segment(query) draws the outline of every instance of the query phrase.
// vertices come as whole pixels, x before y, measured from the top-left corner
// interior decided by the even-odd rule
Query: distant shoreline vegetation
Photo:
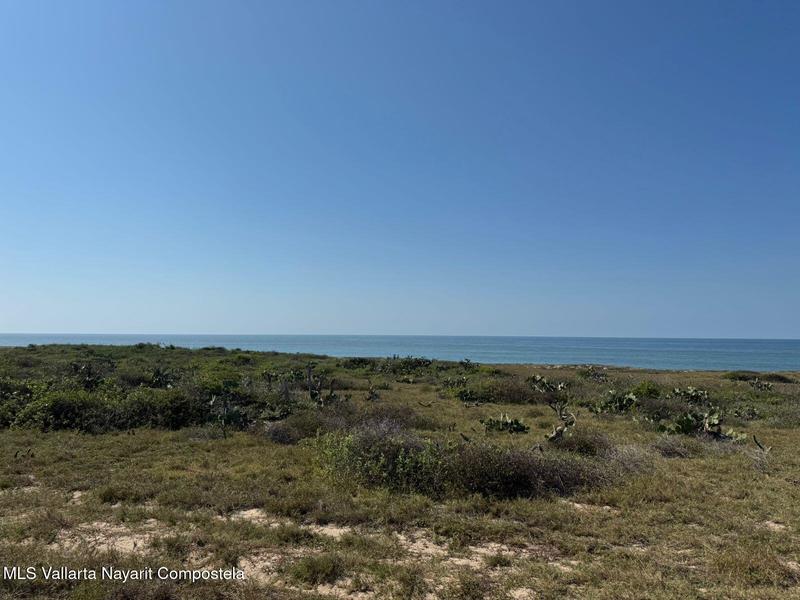
[[[369,404],[398,384],[436,389],[442,397],[454,397],[466,405],[487,404],[528,405],[550,403],[555,396],[571,402],[579,401],[594,412],[625,412],[649,398],[669,398],[670,410],[680,412],[680,404],[711,407],[708,397],[676,389],[669,395],[646,380],[639,387],[626,390],[600,389],[595,396],[575,396],[576,386],[566,381],[557,384],[538,374],[526,380],[490,365],[482,365],[466,359],[457,362],[398,355],[385,358],[341,358],[307,354],[244,351],[210,347],[193,350],[171,346],[140,343],[132,346],[50,345],[0,349],[0,427],[36,428],[44,431],[69,429],[90,433],[129,430],[142,427],[169,429],[215,424],[221,431],[240,430],[277,422],[270,435],[292,441],[325,430],[337,429],[332,422],[346,414],[347,419],[369,418],[348,413],[352,396],[361,394]],[[749,394],[771,391],[773,385],[795,383],[792,375],[739,370],[723,374],[721,379],[749,383]],[[578,377],[611,389],[604,367],[567,367]],[[527,432],[526,426],[503,417],[487,421],[486,427]],[[337,406],[335,418],[327,409]]]
[[[406,356],[424,356],[432,359],[457,361],[465,358],[487,364],[547,364],[554,365],[599,364],[613,366],[667,370],[717,370],[791,371],[800,367],[800,340],[780,339],[728,339],[553,337],[488,336],[332,335],[196,335],[144,334],[0,334],[0,347],[53,344],[128,345],[147,343],[198,349],[206,347],[323,355],[339,357],[358,356],[379,358],[393,355]]]

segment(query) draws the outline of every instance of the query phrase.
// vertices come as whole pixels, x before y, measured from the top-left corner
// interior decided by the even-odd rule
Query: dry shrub
[[[570,435],[559,438],[550,442],[552,445],[561,450],[574,452],[588,456],[602,456],[607,454],[615,447],[608,436],[604,433],[595,429],[579,428],[575,428]]]
[[[620,472],[619,460],[597,460],[574,453],[556,451],[543,453],[537,450],[522,450],[485,443],[466,443],[445,446],[405,433],[388,430],[384,427],[373,426],[348,433],[334,433],[315,440],[315,444],[329,473],[342,481],[355,480],[364,485],[385,487],[395,491],[422,493],[433,497],[462,496],[476,493],[495,498],[534,497],[552,494],[567,494],[583,488],[599,486],[614,480]]]
[[[653,443],[651,447],[662,456],[666,458],[691,458],[705,455],[707,452],[706,444],[696,439],[684,436],[666,435],[662,435]]]

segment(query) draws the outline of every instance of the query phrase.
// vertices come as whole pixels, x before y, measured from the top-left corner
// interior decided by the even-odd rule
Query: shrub
[[[765,381],[776,383],[786,383],[788,384],[797,383],[797,381],[785,375],[778,373],[765,373],[761,375],[761,379]]]
[[[728,372],[722,375],[723,378],[735,381],[749,381],[758,377],[759,373],[752,371],[739,370],[735,371]]]
[[[372,359],[360,357],[353,357],[344,359],[339,362],[339,366],[345,369],[351,370],[368,368],[372,366],[376,361]]]
[[[284,444],[293,444],[305,439],[332,432],[358,428],[386,433],[398,433],[408,428],[427,429],[435,429],[436,425],[433,421],[420,415],[410,407],[403,405],[374,404],[368,405],[361,411],[348,402],[340,402],[333,406],[321,408],[306,408],[290,415],[282,421],[268,424],[265,430],[265,435],[274,442]]]
[[[412,600],[425,598],[429,590],[429,586],[425,579],[423,570],[418,567],[410,566],[396,565],[393,569],[396,573],[397,589],[394,597],[404,600]]]
[[[349,433],[330,434],[317,439],[316,446],[329,473],[343,480],[353,479],[367,486],[385,487],[395,491],[437,494],[441,491],[443,458],[441,447],[412,435],[384,430],[378,427],[365,427]]]
[[[470,384],[466,379],[445,380],[445,385],[455,397],[466,404],[498,403],[507,404],[526,404],[539,403],[544,400],[543,394],[527,385],[518,379],[519,378],[510,378],[481,380]]]
[[[291,445],[295,444],[305,437],[300,431],[291,425],[284,422],[275,422],[268,425],[265,430],[265,436],[273,442],[284,445]]]
[[[442,387],[447,390],[451,390],[459,388],[466,388],[469,383],[469,379],[465,376],[461,376],[459,377],[445,377],[441,382]]]
[[[687,458],[700,456],[705,453],[705,449],[700,441],[689,438],[666,435],[661,435],[652,445],[653,449],[666,458]]]
[[[512,559],[508,556],[504,554],[499,553],[497,554],[488,555],[484,557],[484,563],[486,567],[491,569],[500,568],[510,567],[512,564]]]
[[[90,433],[99,433],[113,428],[113,408],[109,401],[82,389],[70,391],[54,391],[46,393],[28,404],[18,413],[15,424],[20,426],[35,427],[45,431],[65,429],[73,429]]]
[[[672,392],[672,397],[682,399],[690,404],[697,405],[706,405],[709,401],[709,393],[705,390],[699,389],[689,386],[685,389],[679,388],[674,388]]]
[[[214,418],[211,405],[207,402],[180,389],[154,389],[140,388],[129,393],[119,406],[117,419],[114,425],[118,429],[127,429],[137,427],[159,427],[171,429],[177,429],[189,426],[200,425],[211,422]],[[241,418],[237,414],[236,419]],[[231,420],[235,419],[232,414]]]
[[[114,376],[119,384],[125,387],[151,386],[152,378],[152,374],[148,368],[146,363],[135,362],[127,360],[119,363],[116,368]]]
[[[541,394],[546,395],[553,395],[565,391],[568,386],[567,382],[552,382],[544,377],[537,374],[535,374],[527,379],[529,386]]]
[[[455,394],[457,399],[466,404],[478,404],[486,402],[492,402],[491,396],[487,395],[484,390],[469,388],[458,388]]]
[[[464,570],[459,573],[456,582],[450,584],[445,591],[444,598],[447,600],[482,600],[488,597],[492,586],[489,578],[485,575],[480,575],[469,570]]]
[[[712,407],[705,412],[694,410],[683,413],[671,423],[659,425],[659,430],[672,434],[697,435],[706,435],[718,440],[742,441],[747,437],[742,434],[729,429],[723,433],[722,426],[723,418],[719,408]]]
[[[635,444],[629,444],[613,447],[604,458],[611,466],[615,477],[623,477],[627,475],[643,472],[651,470],[653,463],[653,455],[650,450]]]
[[[631,410],[637,402],[637,396],[630,392],[626,393],[619,392],[615,390],[609,390],[602,398],[594,404],[589,406],[591,411],[598,414],[607,413],[623,414]]]
[[[602,383],[607,382],[609,378],[606,372],[593,365],[588,365],[588,366],[578,371],[578,376],[588,380],[597,382]]]
[[[724,378],[736,381],[751,381],[757,379],[774,383],[796,383],[795,380],[785,375],[778,373],[760,373],[753,371],[734,371],[723,374]]]
[[[783,402],[774,408],[770,417],[767,423],[768,426],[779,429],[790,429],[800,427],[800,404],[796,402]]]
[[[530,428],[518,419],[511,419],[506,413],[502,413],[498,419],[492,418],[480,421],[484,426],[486,431],[494,431],[507,432],[512,434],[517,433],[528,433]]]
[[[463,445],[446,455],[444,473],[447,482],[454,490],[469,494],[476,493],[495,498],[538,497],[553,493],[568,494],[582,488],[599,485],[607,481],[607,474],[601,465],[580,456],[557,452],[543,453],[536,451],[500,447],[495,445],[470,443]]]
[[[328,412],[315,409],[306,409],[291,415],[283,421],[269,425],[266,431],[268,437],[279,443],[295,443],[299,440],[315,436],[320,433],[325,433],[339,429],[344,426],[344,422],[338,423]]]
[[[97,389],[102,382],[106,373],[111,369],[110,361],[104,360],[81,362],[74,362],[69,365],[73,376],[77,384],[86,391],[91,391]]]
[[[650,398],[652,399],[659,398],[661,394],[661,389],[657,384],[649,380],[644,380],[631,390],[631,393],[638,398]]]
[[[486,496],[502,498],[533,497],[554,493],[565,494],[587,486],[599,485],[611,479],[613,468],[570,453],[554,452],[543,454],[539,451],[508,448],[482,443],[472,443],[444,446],[407,434],[389,433],[363,429],[346,434],[330,434],[315,441],[324,466],[331,475],[343,481],[355,481],[364,485],[385,487],[395,491],[422,493],[433,497],[460,496],[478,493]]]
[[[772,391],[773,387],[772,382],[764,381],[758,378],[756,378],[747,382],[757,391]]]
[[[733,411],[733,415],[741,420],[748,421],[752,420],[757,419],[761,416],[759,410],[755,406],[749,405],[737,407]]]
[[[343,576],[346,571],[344,562],[338,554],[331,553],[307,556],[300,559],[292,566],[290,572],[293,578],[299,581],[310,585],[331,584],[335,582]]]
[[[277,390],[270,390],[261,400],[263,407],[260,417],[266,420],[279,420],[287,417],[298,410],[304,404],[299,396],[290,389],[288,381],[283,380],[280,384]]]
[[[403,358],[396,356],[382,360],[377,364],[376,369],[379,372],[387,373],[398,376],[422,375],[428,373],[433,362],[431,359],[408,356]]]
[[[542,402],[542,395],[518,378],[514,377],[494,380],[487,386],[489,395],[494,403],[513,404],[530,404]]]
[[[550,442],[558,449],[590,456],[602,456],[607,454],[612,450],[614,446],[609,437],[604,433],[594,429],[578,428],[572,430],[571,435],[563,436]]]
[[[656,423],[670,419],[686,410],[686,404],[679,399],[670,397],[664,398],[649,398],[645,397],[638,400],[638,410],[646,419]]]
[[[15,420],[20,410],[34,398],[37,393],[41,393],[44,389],[44,385],[31,383],[26,381],[20,381],[7,378],[0,378],[0,428],[10,426]]]
[[[396,423],[399,428],[420,429],[435,429],[437,424],[430,419],[421,415],[409,406],[396,404],[375,404],[366,406],[363,414],[359,419],[362,424],[368,425],[372,423],[387,422],[387,421]]]

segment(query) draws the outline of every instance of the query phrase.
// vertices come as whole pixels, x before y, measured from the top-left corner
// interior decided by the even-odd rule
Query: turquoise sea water
[[[509,337],[475,336],[388,336],[338,335],[145,335],[130,334],[110,335],[75,334],[0,334],[0,346],[24,346],[30,344],[132,344],[140,342],[159,343],[192,348],[215,346],[250,350],[311,353],[338,356],[360,356],[379,357],[395,355],[410,355],[449,360],[467,359],[484,363],[580,364],[598,364],[663,369],[731,370],[744,369],[763,371],[800,370],[800,340],[628,338]]]

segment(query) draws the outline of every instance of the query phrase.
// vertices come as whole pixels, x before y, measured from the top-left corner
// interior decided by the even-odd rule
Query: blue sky
[[[299,333],[570,335],[800,338],[800,4],[793,2],[328,2],[101,2],[0,1],[0,332]]]

